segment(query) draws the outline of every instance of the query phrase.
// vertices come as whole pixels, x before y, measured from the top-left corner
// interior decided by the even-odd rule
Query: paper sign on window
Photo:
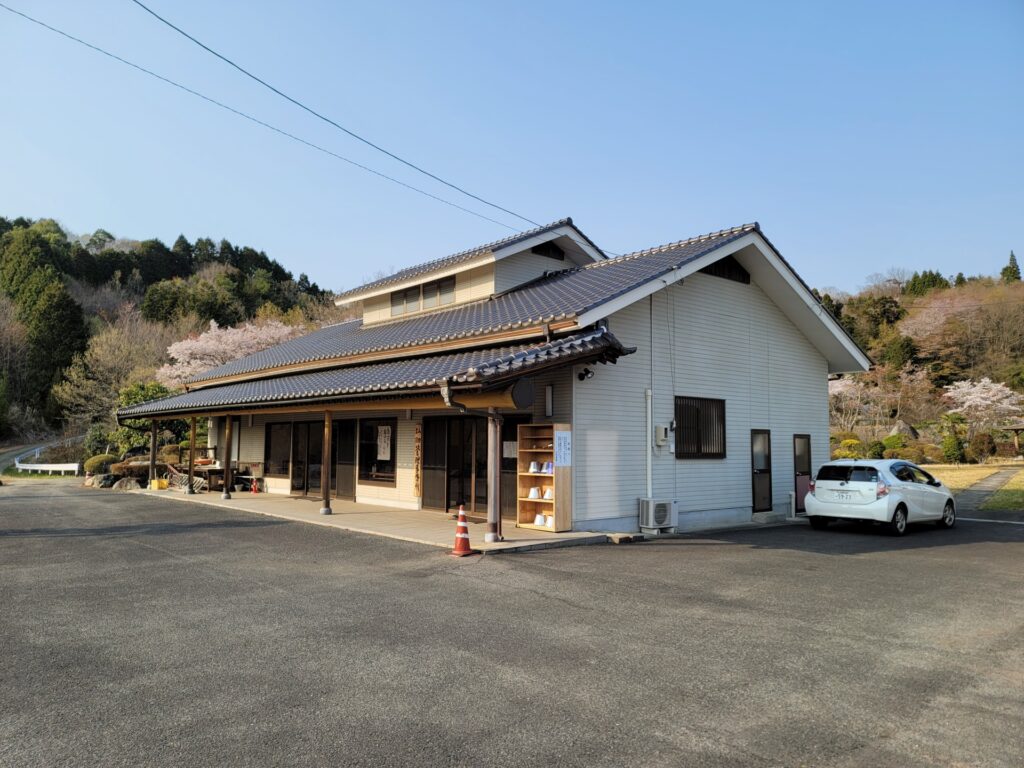
[[[391,451],[392,429],[391,425],[378,425],[377,430],[377,460],[383,461],[387,461],[391,459]]]

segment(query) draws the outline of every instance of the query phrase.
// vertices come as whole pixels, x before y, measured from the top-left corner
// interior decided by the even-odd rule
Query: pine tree
[[[1001,270],[1000,276],[1004,283],[1020,282],[1021,278],[1021,273],[1014,253],[1011,249],[1008,265]]]
[[[954,284],[957,288],[967,284],[967,280],[963,272],[958,272],[954,279]]]

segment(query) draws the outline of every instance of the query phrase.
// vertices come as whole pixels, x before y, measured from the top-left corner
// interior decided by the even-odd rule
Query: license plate
[[[852,492],[842,491],[835,491],[834,496],[835,500],[840,501],[850,501],[853,495]]]

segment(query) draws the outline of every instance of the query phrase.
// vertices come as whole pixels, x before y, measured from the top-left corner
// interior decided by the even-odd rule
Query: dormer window
[[[442,279],[399,291],[391,293],[391,313],[393,317],[425,309],[430,309],[454,303],[455,299],[455,276]]]

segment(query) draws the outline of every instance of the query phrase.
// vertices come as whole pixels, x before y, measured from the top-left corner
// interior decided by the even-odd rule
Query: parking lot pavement
[[[571,766],[1020,766],[1024,755],[1024,526],[964,522],[952,531],[917,525],[901,540],[844,524],[822,531],[793,526],[658,541],[455,560],[427,547],[238,513],[55,484],[17,483],[0,489],[0,766],[360,765]]]

